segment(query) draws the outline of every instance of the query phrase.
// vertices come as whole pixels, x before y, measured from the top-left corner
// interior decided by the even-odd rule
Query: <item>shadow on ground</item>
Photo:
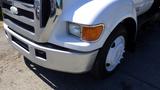
[[[119,69],[110,77],[104,80],[94,80],[89,74],[75,75],[63,73],[58,72],[46,69],[39,66],[35,65],[27,60],[26,61],[26,65],[38,76],[45,82],[54,89],[61,90],[107,90],[155,90],[160,89],[160,40],[160,24],[156,23],[154,24],[150,24],[145,30],[144,28],[144,32],[139,35],[137,44],[136,49],[137,50],[133,53],[129,54],[127,63],[123,63]]]

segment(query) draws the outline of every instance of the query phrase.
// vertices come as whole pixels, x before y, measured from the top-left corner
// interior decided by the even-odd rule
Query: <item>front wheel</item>
[[[102,48],[100,49],[96,59],[95,63],[91,72],[96,78],[103,78],[109,75],[115,71],[118,66],[118,64],[119,66],[124,58],[124,55],[126,51],[127,37],[127,33],[124,27],[120,26],[122,27],[120,27],[113,31],[107,40]]]

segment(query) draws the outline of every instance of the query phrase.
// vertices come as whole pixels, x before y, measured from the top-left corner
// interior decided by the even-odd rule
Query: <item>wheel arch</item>
[[[126,36],[128,36],[127,39],[127,48],[126,46],[127,50],[132,51],[134,51],[135,44],[136,44],[137,30],[137,24],[135,20],[136,19],[131,18],[133,17],[129,17],[122,20],[122,21],[118,23],[119,24],[115,26],[115,27],[109,35],[111,35],[113,33],[117,30],[119,30],[120,27],[124,27],[125,28],[128,35]],[[106,41],[108,39],[107,37]]]
[[[128,35],[128,42],[127,45],[128,43],[127,49],[130,50],[134,49],[137,35],[137,25],[136,21],[132,18],[127,18],[125,19],[119,24],[122,25],[126,28]]]

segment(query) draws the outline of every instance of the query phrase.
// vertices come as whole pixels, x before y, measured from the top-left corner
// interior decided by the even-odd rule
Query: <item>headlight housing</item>
[[[99,39],[105,27],[104,24],[90,25],[82,25],[74,23],[69,23],[68,26],[68,32],[73,35],[79,37],[81,40],[86,41],[95,41]]]

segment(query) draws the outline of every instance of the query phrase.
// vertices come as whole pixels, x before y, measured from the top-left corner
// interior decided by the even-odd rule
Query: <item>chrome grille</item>
[[[23,36],[25,36],[35,41],[38,41],[39,33],[41,32],[40,28],[40,24],[39,20],[36,19],[35,14],[34,4],[34,0],[4,0],[2,3],[2,7],[4,19],[4,21],[9,27],[10,28],[14,31],[22,35]],[[12,6],[16,7],[18,10],[18,14],[13,14],[10,9]]]
[[[50,0],[2,0],[2,7],[4,19],[5,24],[13,31],[14,31],[22,36],[27,37],[27,38],[36,42],[47,42],[49,37],[49,34],[53,31],[51,31],[57,20],[57,18],[60,14],[61,10],[61,7],[57,6],[56,2],[54,3],[55,5],[54,9],[55,9],[52,13],[51,10],[51,5]],[[37,1],[40,2],[40,13],[39,18],[37,15]],[[13,7],[15,9],[17,9],[18,14],[12,11]]]

